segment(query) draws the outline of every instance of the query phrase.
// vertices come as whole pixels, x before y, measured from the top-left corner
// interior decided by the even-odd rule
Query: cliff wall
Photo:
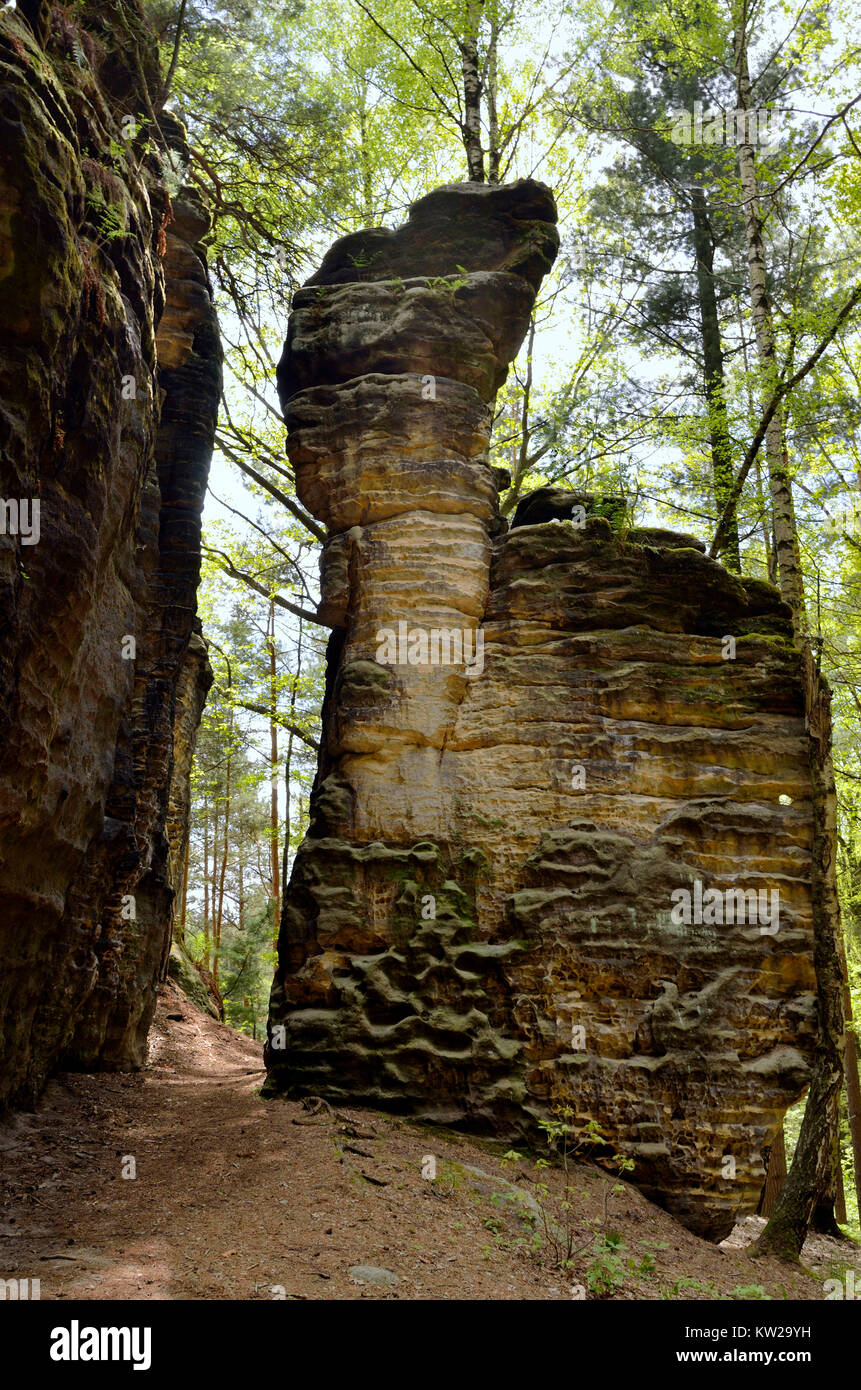
[[[143,1063],[157,984],[169,945],[172,887],[167,824],[177,722],[184,759],[208,681],[205,652],[190,650],[199,567],[200,520],[220,389],[220,345],[200,240],[209,227],[207,213],[180,179],[187,154],[182,124],[166,110],[152,122],[163,92],[156,47],[137,0],[84,3],[71,10],[30,1],[0,15],[0,495],[4,504],[0,542],[0,892],[0,1104],[33,1101],[53,1066],[135,1068]],[[191,682],[177,711],[177,688]]]

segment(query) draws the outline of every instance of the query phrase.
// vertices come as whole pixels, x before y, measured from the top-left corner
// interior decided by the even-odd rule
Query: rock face
[[[756,1200],[764,1175],[761,1157],[785,1110],[807,1084],[816,1028],[809,878],[811,819],[802,701],[787,612],[772,587],[731,576],[689,536],[628,527],[623,502],[545,489],[522,501],[509,531],[499,517],[495,476],[486,463],[490,402],[523,335],[536,285],[555,254],[555,209],[546,188],[523,182],[501,190],[463,184],[426,197],[398,233],[373,231],[339,241],[299,295],[279,376],[300,500],[329,528],[322,562],[322,616],[337,627],[330,641],[324,731],[309,832],[297,855],[285,901],[267,1047],[270,1088],[392,1107],[441,1122],[520,1136],[566,1107],[575,1131],[596,1119],[612,1154],[634,1160],[633,1180],[698,1232],[720,1238]],[[726,899],[732,888],[766,895]]]
[[[209,677],[204,646],[194,633],[201,514],[220,388],[220,345],[200,242],[209,219],[190,189],[170,199],[165,174],[188,158],[183,127],[165,111],[158,140],[143,126],[161,91],[156,45],[137,0],[81,4],[73,12],[33,2],[0,16],[4,134],[0,154],[0,493],[6,504],[0,539],[0,956],[0,1103],[31,1103],[52,1066],[133,1068],[142,1065],[158,979],[167,958],[174,878],[166,829],[172,785],[175,858],[185,829],[181,782]],[[39,503],[38,544],[20,522]]]

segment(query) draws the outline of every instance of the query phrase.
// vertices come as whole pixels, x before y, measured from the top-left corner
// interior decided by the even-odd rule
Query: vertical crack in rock
[[[490,404],[523,337],[535,293],[556,252],[555,207],[546,187],[523,181],[506,187],[450,185],[419,201],[399,230],[372,229],[341,239],[296,298],[278,378],[299,498],[329,531],[321,562],[321,616],[336,627],[329,646],[323,736],[309,826],[285,898],[267,1044],[268,1088],[389,1106],[429,1119],[517,1136],[567,1105],[576,1127],[597,1119],[610,1149],[634,1160],[633,1179],[697,1232],[719,1239],[756,1200],[764,1176],[762,1157],[786,1108],[808,1083],[816,1030],[810,892],[811,810],[802,698],[788,612],[771,586],[730,576],[692,537],[628,526],[624,503],[544,487],[521,501],[509,532],[499,523],[495,475],[487,464]],[[481,660],[444,663],[442,633],[457,634]],[[771,904],[778,893],[779,920],[743,918],[741,904]],[[722,914],[701,900],[719,890]]]
[[[0,157],[0,496],[39,502],[41,534],[36,545],[7,525],[0,539],[0,720],[0,937],[4,962],[0,993],[0,1103],[32,1103],[53,1066],[138,1068],[146,1058],[146,1037],[169,938],[175,872],[166,827],[174,782],[174,853],[181,855],[188,811],[174,777],[186,774],[197,720],[210,677],[203,643],[194,633],[200,553],[200,521],[220,390],[221,350],[200,240],[210,223],[194,192],[183,187],[171,205],[159,161],[122,121],[151,109],[162,87],[155,41],[137,0],[84,3],[73,15],[35,2],[4,18],[0,47],[4,131]],[[181,162],[188,159],[183,127],[175,117],[162,113],[162,134]]]

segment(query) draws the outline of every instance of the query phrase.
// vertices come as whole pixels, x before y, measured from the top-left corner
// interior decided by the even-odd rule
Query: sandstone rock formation
[[[183,127],[164,111],[158,134],[146,120],[162,90],[156,47],[138,0],[85,3],[70,11],[32,1],[0,16],[4,132],[0,155],[0,495],[6,504],[0,541],[0,957],[0,1104],[32,1102],[52,1066],[140,1067],[158,979],[167,957],[174,875],[166,826],[171,813],[174,856],[181,855],[188,809],[181,787],[208,678],[205,648],[194,632],[201,513],[220,389],[220,346],[200,240],[208,228],[208,215],[188,188],[170,200],[165,175],[188,158]],[[32,545],[7,504],[39,504],[40,536]]]
[[[300,500],[329,530],[321,565],[321,616],[332,625],[321,750],[309,832],[297,855],[285,900],[267,1051],[271,1088],[388,1106],[450,1124],[534,1136],[537,1122],[567,1107],[575,1130],[596,1119],[612,1153],[634,1159],[633,1179],[698,1232],[719,1238],[756,1200],[764,1175],[761,1157],[787,1107],[808,1083],[815,1028],[809,871],[811,832],[806,737],[788,614],[772,587],[731,576],[686,535],[629,527],[622,499],[595,499],[549,489],[522,501],[509,531],[499,517],[496,476],[488,466],[489,405],[524,334],[534,293],[555,252],[555,209],[546,188],[523,182],[504,189],[458,184],[422,199],[399,232],[374,230],[341,240],[297,297],[279,379]],[[779,921],[722,920],[705,892],[732,889],[779,891]],[[691,893],[691,919],[683,922],[678,889]]]

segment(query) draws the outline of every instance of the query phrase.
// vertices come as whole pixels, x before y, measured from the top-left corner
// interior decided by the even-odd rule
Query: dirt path
[[[63,1076],[51,1083],[38,1114],[17,1116],[0,1128],[0,1277],[40,1278],[42,1299],[571,1299],[574,1280],[596,1279],[591,1239],[611,1228],[623,1241],[614,1298],[739,1298],[750,1285],[763,1286],[775,1297],[820,1299],[829,1263],[861,1265],[856,1247],[820,1241],[818,1279],[699,1241],[630,1188],[612,1199],[607,1227],[599,1223],[607,1179],[589,1164],[577,1168],[579,1243],[589,1247],[572,1274],[563,1275],[544,1254],[528,1252],[534,1229],[512,1200],[511,1181],[532,1196],[534,1171],[499,1164],[497,1147],[375,1113],[352,1111],[311,1113],[300,1103],[260,1101],[261,1048],[199,1013],[171,984],[163,992],[151,1039],[151,1067],[142,1075]],[[422,1178],[422,1158],[429,1153],[437,1160],[437,1180]],[[137,1176],[122,1177],[132,1157]]]

